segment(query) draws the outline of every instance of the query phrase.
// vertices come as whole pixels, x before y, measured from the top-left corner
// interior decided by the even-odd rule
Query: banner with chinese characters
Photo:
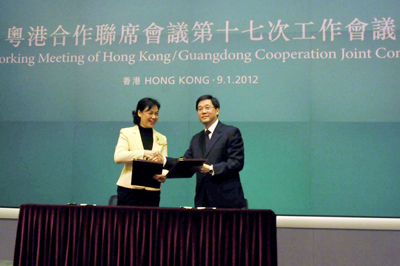
[[[400,66],[397,2],[322,1],[192,1],[174,0],[166,2],[154,1],[15,1],[5,0],[0,11],[0,168],[0,182],[8,191],[0,199],[8,207],[32,201],[42,203],[86,202],[99,203],[115,192],[115,185],[121,169],[112,159],[120,128],[132,126],[131,112],[142,97],[152,97],[161,101],[160,117],[155,129],[167,136],[169,155],[177,157],[182,156],[187,148],[192,135],[203,129],[195,111],[195,100],[203,94],[211,94],[221,101],[220,121],[240,127],[245,142],[246,158],[245,168],[241,173],[243,186],[251,207],[272,209],[279,214],[310,215],[398,216],[400,209],[394,202],[399,202],[400,120],[400,78],[397,72]],[[166,182],[163,186],[162,206],[193,205],[195,179]],[[364,205],[366,198],[372,205],[367,209]],[[14,197],[17,191],[24,191],[23,196]]]

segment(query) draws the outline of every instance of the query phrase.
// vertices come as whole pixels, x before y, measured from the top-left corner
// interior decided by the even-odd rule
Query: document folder
[[[206,159],[191,159],[179,158],[169,171],[168,175],[167,173],[167,178],[191,178],[196,171],[193,168],[197,166],[201,166],[208,160]]]
[[[151,187],[156,188],[160,188],[161,183],[153,178],[154,175],[163,173],[162,172],[163,164],[159,162],[150,161],[138,159],[137,160],[133,160],[132,165],[132,175],[131,184],[133,185]]]

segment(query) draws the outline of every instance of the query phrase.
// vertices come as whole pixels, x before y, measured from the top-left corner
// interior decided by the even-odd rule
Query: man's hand
[[[211,165],[205,164],[201,165],[203,166],[194,167],[195,170],[203,174],[209,173],[210,169],[211,169]]]

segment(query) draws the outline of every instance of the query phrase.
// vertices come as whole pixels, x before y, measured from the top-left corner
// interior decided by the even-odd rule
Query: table
[[[50,205],[24,204],[20,206],[20,210],[16,240],[14,259],[14,265],[35,265],[39,266],[76,265],[203,265],[277,265],[276,215],[270,210],[160,208],[140,207],[104,206]]]

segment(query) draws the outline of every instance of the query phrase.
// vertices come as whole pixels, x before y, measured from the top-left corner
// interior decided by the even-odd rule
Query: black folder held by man
[[[206,162],[207,162],[207,159],[191,159],[179,158],[171,168],[166,176],[168,178],[189,178],[193,176],[196,171],[195,171],[194,167],[201,166]]]
[[[154,175],[162,173],[163,164],[159,162],[150,161],[146,160],[137,159],[132,161],[132,175],[131,184],[133,185],[151,187],[156,188],[160,188],[161,183],[153,178]],[[171,168],[166,176],[168,178],[189,178],[193,176],[195,172],[194,167],[198,166],[202,166],[208,159],[189,159],[179,158]]]
[[[146,160],[136,159],[137,160],[133,160],[132,167],[132,177],[131,184],[133,185],[151,187],[156,188],[160,188],[161,183],[153,178],[154,175],[163,173],[162,172],[163,166],[163,164],[159,162],[150,161]]]

